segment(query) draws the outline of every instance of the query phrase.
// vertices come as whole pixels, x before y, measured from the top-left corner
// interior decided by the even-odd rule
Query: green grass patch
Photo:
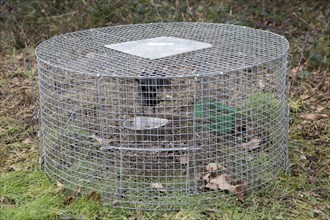
[[[6,81],[4,80],[0,80],[0,88],[4,87],[6,83]]]
[[[1,219],[46,219],[55,218],[58,212],[58,208],[61,202],[61,197],[53,193],[54,187],[47,179],[43,173],[35,171],[29,173],[21,171],[1,175],[0,183],[0,191]]]
[[[281,103],[280,100],[276,99],[272,93],[268,92],[257,92],[250,95],[247,101],[247,105],[244,110],[248,115],[248,117],[252,117],[253,121],[260,123],[257,125],[263,129],[267,129],[266,125],[265,124],[265,120],[270,121],[275,121],[278,116],[281,107]]]
[[[109,217],[120,217],[120,219],[124,219],[124,214],[118,209],[109,209],[108,207],[101,205],[95,201],[87,201],[87,199],[83,197],[79,197],[72,203],[68,205],[63,204],[70,192],[56,193],[56,185],[48,180],[45,174],[37,170],[34,170],[29,172],[20,171],[3,174],[1,175],[0,184],[0,219],[80,219],[97,219],[98,216]]]
[[[49,181],[44,173],[36,169],[28,172],[18,171],[2,174],[0,181],[0,219],[286,219],[290,218],[311,219],[315,218],[314,207],[321,207],[326,205],[316,196],[309,193],[309,184],[307,175],[293,176],[282,175],[276,180],[268,185],[268,189],[255,194],[250,194],[246,199],[244,203],[238,202],[235,197],[230,197],[223,200],[218,198],[213,201],[213,209],[202,209],[199,207],[193,207],[189,210],[185,210],[174,212],[161,212],[161,210],[151,211],[138,211],[119,209],[115,209],[108,205],[103,204],[98,201],[90,200],[84,195],[79,195],[69,204],[64,203],[73,192],[67,190],[57,193],[57,188],[55,184]],[[305,198],[308,202],[304,203],[298,202]],[[289,203],[289,198],[293,201],[297,203]]]
[[[12,119],[8,117],[0,117],[0,141],[7,138],[7,139],[23,131],[23,128]]]

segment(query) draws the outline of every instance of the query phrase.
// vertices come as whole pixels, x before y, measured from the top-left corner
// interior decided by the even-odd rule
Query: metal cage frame
[[[288,114],[286,80],[286,69],[289,44],[284,37],[270,32],[235,25],[204,23],[155,23],[117,26],[87,30],[56,36],[40,44],[36,49],[39,77],[40,107],[40,153],[46,174],[70,188],[82,187],[84,192],[97,191],[105,202],[109,202],[115,207],[150,210],[157,208],[169,210],[205,205],[213,206],[216,199],[223,198],[233,194],[241,196],[249,191],[264,187],[282,171],[287,171],[289,166],[288,153]],[[160,37],[164,36],[185,39],[211,44],[212,47],[155,59],[148,59],[107,48],[103,45]]]

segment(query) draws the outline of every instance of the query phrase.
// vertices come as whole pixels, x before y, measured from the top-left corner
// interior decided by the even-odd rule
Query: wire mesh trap
[[[283,170],[288,170],[288,114],[285,73],[289,46],[285,38],[269,32],[233,25],[202,23],[160,23],[117,26],[70,33],[54,37],[40,44],[36,50],[39,72],[41,113],[40,124],[40,156],[44,162],[44,169],[48,176],[72,188],[79,186],[86,190],[100,192],[103,200],[117,207],[136,209],[178,209],[204,205],[217,205],[213,202],[233,194],[243,197],[246,192],[266,186]]]

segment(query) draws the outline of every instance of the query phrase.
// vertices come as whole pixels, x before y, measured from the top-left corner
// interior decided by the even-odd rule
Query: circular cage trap
[[[248,191],[267,186],[281,170],[288,170],[288,115],[286,81],[286,66],[289,45],[285,38],[273,33],[240,26],[204,23],[160,23],[117,26],[70,33],[54,37],[40,44],[36,50],[39,71],[41,115],[40,120],[40,156],[43,160],[44,169],[48,176],[70,188],[82,187],[84,192],[97,191],[104,201],[118,207],[137,209],[178,209],[204,205],[215,205],[219,198],[236,194],[241,197]]]

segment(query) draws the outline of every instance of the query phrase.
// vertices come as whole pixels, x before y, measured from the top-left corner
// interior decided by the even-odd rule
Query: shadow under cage
[[[159,23],[128,25],[93,29],[56,36],[40,44],[36,50],[38,64],[40,89],[40,154],[46,175],[70,188],[82,187],[83,192],[96,191],[101,194],[103,200],[117,207],[136,209],[180,209],[203,205],[213,206],[215,199],[235,194],[241,197],[247,192],[268,184],[283,170],[288,170],[288,113],[286,83],[286,70],[288,43],[283,37],[269,32],[233,25],[202,23]]]

